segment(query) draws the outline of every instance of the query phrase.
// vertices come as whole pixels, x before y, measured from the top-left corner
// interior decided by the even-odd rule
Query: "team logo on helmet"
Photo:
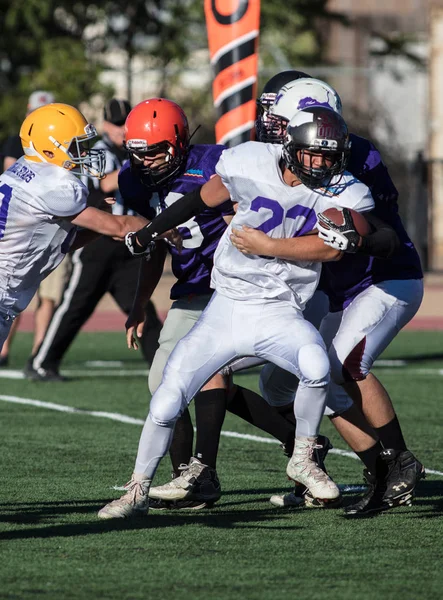
[[[324,102],[322,102],[316,99],[311,97],[307,97],[303,98],[298,102],[297,109],[300,110],[311,107],[312,106],[319,106],[333,110],[335,110],[329,101],[329,91],[328,94],[328,100]]]

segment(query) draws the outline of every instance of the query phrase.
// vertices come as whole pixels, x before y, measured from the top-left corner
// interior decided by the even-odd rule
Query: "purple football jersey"
[[[171,289],[171,300],[194,294],[200,295],[213,293],[210,282],[214,251],[227,226],[223,216],[234,214],[233,204],[229,201],[216,208],[208,208],[178,228],[183,238],[183,248],[180,254],[174,246],[169,246],[172,259],[172,269],[177,281]],[[193,145],[189,150],[184,171],[169,186],[152,193],[142,184],[138,176],[131,172],[129,161],[124,164],[119,174],[119,187],[125,205],[150,220],[182,196],[207,182],[215,173],[215,167],[225,146],[219,145]]]
[[[419,279],[423,277],[419,256],[413,244],[407,234],[398,213],[398,194],[378,151],[372,143],[361,137],[351,134],[351,154],[347,169],[358,179],[369,187],[375,202],[374,214],[391,226],[396,231],[401,243],[401,250],[394,256],[387,260],[356,254],[345,254],[340,261],[324,263],[319,287],[329,296],[331,312],[340,311],[351,303],[356,296],[371,285],[389,280]]]

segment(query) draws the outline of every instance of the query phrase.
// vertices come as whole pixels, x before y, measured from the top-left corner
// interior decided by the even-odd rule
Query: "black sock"
[[[179,465],[184,464],[188,464],[192,455],[194,430],[190,415],[188,409],[186,409],[177,421],[174,430],[174,436],[169,451],[171,461],[173,470],[176,476],[180,475]]]
[[[195,454],[193,455],[203,463],[215,469],[217,457],[220,435],[226,412],[226,391],[220,388],[199,392],[195,397],[196,437]]]
[[[383,426],[375,429],[382,444],[384,448],[390,448],[394,449],[398,453],[407,450],[407,448],[397,416],[395,416],[390,422]]]
[[[379,440],[373,446],[366,450],[361,452],[356,452],[357,455],[363,463],[371,475],[375,475],[376,471],[376,467],[377,459],[382,451],[383,447]]]
[[[268,433],[286,445],[294,443],[295,428],[291,421],[290,423],[284,415],[280,414],[279,409],[269,405],[260,395],[253,391],[243,387],[237,386],[236,392],[228,402],[227,410],[262,430]],[[292,416],[294,417],[292,407]]]
[[[148,365],[151,366],[153,361],[154,356],[159,346],[158,340],[162,328],[162,324],[158,317],[155,307],[151,301],[149,301],[145,308],[146,319],[144,325],[141,338],[138,340],[143,355]]]
[[[292,424],[294,429],[294,434],[295,432],[296,420],[294,412],[294,403],[290,403],[282,406],[276,407],[276,409],[283,418],[287,421]]]

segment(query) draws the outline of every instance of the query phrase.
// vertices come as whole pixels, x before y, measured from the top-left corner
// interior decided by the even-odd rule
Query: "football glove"
[[[343,225],[338,225],[321,213],[317,214],[317,220],[316,227],[318,231],[318,236],[323,240],[325,244],[335,249],[348,253],[356,253],[359,249],[358,245],[360,240],[360,235],[356,230],[349,208],[342,208],[344,220]]]
[[[125,242],[126,246],[131,254],[136,257],[144,257],[145,260],[149,260],[154,249],[156,245],[154,241],[149,242],[146,247],[142,247],[137,243],[136,238],[136,232],[129,232],[125,237]]]

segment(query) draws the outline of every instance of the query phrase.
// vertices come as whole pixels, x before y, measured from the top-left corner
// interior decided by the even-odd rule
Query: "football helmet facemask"
[[[156,189],[166,185],[178,175],[185,165],[190,139],[188,122],[185,113],[175,102],[162,98],[153,98],[142,102],[133,108],[127,118],[125,125],[125,146],[129,154],[132,170],[140,176],[142,182],[150,189]],[[159,155],[165,155],[159,160],[150,160]]]
[[[91,141],[97,137],[97,132],[94,126],[88,122],[80,111],[72,106],[60,103],[51,103],[36,109],[29,114],[23,122],[19,133],[26,158],[28,161],[50,163],[68,170],[76,174],[103,179],[105,166],[105,154],[103,150],[94,150],[90,148]]]
[[[279,90],[285,85],[293,81],[305,78],[311,78],[311,76],[303,72],[295,70],[286,70],[274,75],[265,85],[260,96],[256,101],[256,120],[255,124],[257,141],[268,143],[283,143],[279,135],[278,137],[268,123],[269,110],[273,103]]]
[[[303,109],[297,112],[287,125],[282,157],[285,165],[303,184],[312,189],[329,186],[334,178],[343,174],[346,168],[349,157],[351,143],[350,143],[347,125],[341,115],[328,108],[317,106]],[[334,184],[339,183],[340,179],[334,179]]]
[[[334,89],[326,83],[318,79],[310,78],[292,81],[284,85],[276,94],[273,102],[268,111],[266,126],[268,138],[273,143],[283,143],[287,124],[297,111],[312,106],[319,106],[331,109],[341,115],[342,109],[342,105],[340,97]]]

